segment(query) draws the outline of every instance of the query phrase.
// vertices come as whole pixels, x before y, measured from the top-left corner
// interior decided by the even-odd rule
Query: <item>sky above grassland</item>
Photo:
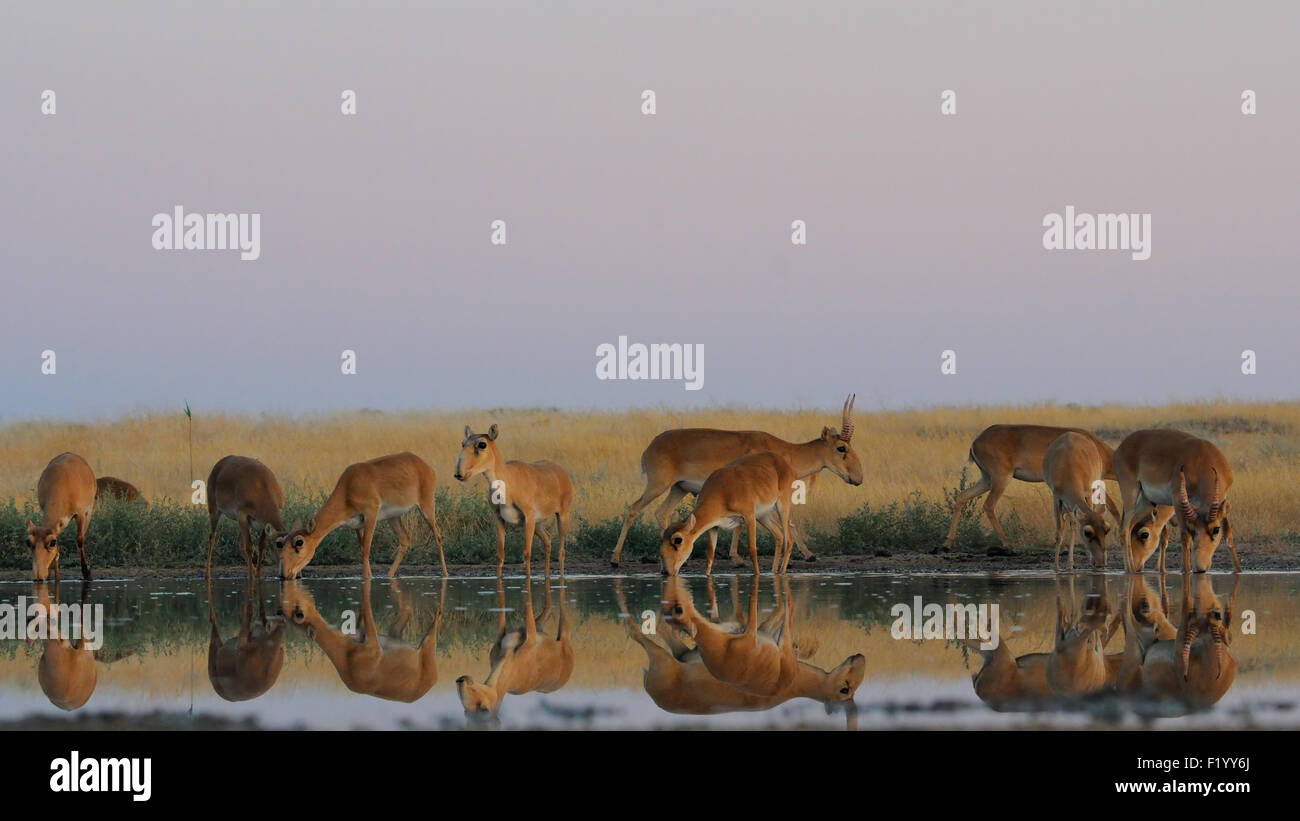
[[[1300,10],[1295,4],[1086,3],[475,2],[263,10],[254,4],[7,3],[0,31],[0,385],[0,419],[101,416],[160,406],[255,412],[515,406],[606,408],[732,404],[835,407],[852,390],[860,408],[1051,401],[1087,403],[1300,398],[1300,233],[1295,226],[1300,175],[1300,77],[1293,60]],[[237,252],[154,250],[152,218],[180,206],[190,213],[260,213],[260,258],[243,262]],[[1087,213],[1150,213],[1151,258],[1137,262],[1125,251],[1047,251],[1042,220],[1070,206]],[[704,345],[704,385],[596,378],[599,345],[630,342]],[[340,112],[342,90],[356,91],[356,116]],[[807,245],[791,244],[792,221],[806,222]],[[940,113],[943,90],[956,91],[956,115]],[[493,220],[506,221],[506,245],[491,244]],[[956,352],[956,374],[941,374],[941,352]],[[43,90],[56,91],[56,114],[41,114]],[[1243,90],[1256,92],[1257,114],[1241,113]],[[356,374],[341,373],[342,351],[356,352]],[[1256,374],[1240,370],[1245,349],[1257,353]],[[44,350],[56,352],[56,374],[41,373]],[[655,91],[655,114],[641,113],[645,89]]]

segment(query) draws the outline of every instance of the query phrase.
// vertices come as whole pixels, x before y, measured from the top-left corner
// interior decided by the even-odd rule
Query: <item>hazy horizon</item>
[[[837,407],[853,391],[859,410],[998,405],[1297,401],[1300,367],[1294,324],[1300,289],[1294,199],[1300,178],[1300,79],[1292,58],[1300,8],[1010,2],[982,9],[929,1],[888,6],[695,3],[620,8],[594,1],[552,4],[473,2],[321,9],[13,4],[0,39],[1,268],[9,285],[0,336],[0,420],[114,418],[142,410],[259,415],[545,407],[581,410]],[[1135,262],[1126,251],[1045,251],[1042,218],[1070,206],[1088,213],[1151,213],[1152,258]],[[150,219],[179,205],[191,213],[260,213],[260,259],[242,262],[235,251],[156,251]],[[618,340],[704,345],[705,387],[687,392],[681,382],[597,380],[596,346]],[[957,115],[940,115],[942,90],[957,91]],[[940,375],[940,353],[956,350],[957,374]],[[356,90],[357,115],[340,114],[342,90]],[[505,219],[509,243],[493,247],[490,224]],[[807,246],[789,242],[794,219],[807,221]],[[342,350],[357,352],[357,374],[340,374]],[[1241,114],[1242,90],[1258,94],[1258,113]],[[57,114],[41,114],[43,89],[57,92]],[[57,375],[41,374],[43,350],[57,352]],[[1241,374],[1244,349],[1258,353],[1258,373]],[[641,114],[642,90],[655,90],[657,113]]]

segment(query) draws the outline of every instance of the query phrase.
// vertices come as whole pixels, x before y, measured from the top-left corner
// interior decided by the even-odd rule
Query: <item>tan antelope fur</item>
[[[630,505],[611,559],[611,565],[617,568],[629,529],[641,510],[661,496],[668,494],[655,514],[660,532],[668,525],[668,517],[687,493],[698,494],[707,478],[716,470],[746,455],[765,451],[777,454],[791,466],[797,479],[808,479],[823,470],[829,470],[851,485],[862,485],[863,473],[861,462],[851,443],[854,431],[853,412],[854,396],[849,396],[844,402],[840,429],[825,427],[818,438],[802,443],[792,443],[761,431],[735,431],[699,428],[668,430],[655,437],[642,454],[641,465],[647,484],[641,496]],[[806,547],[806,541],[796,528],[794,536],[805,558],[816,558]],[[733,534],[732,559],[738,563],[737,532]]]
[[[265,694],[279,678],[285,658],[285,619],[281,616],[267,617],[260,578],[247,577],[240,608],[240,625],[238,633],[227,640],[222,640],[215,612],[210,575],[207,584],[210,635],[207,664],[208,677],[213,689],[222,699],[232,702],[247,701]],[[258,617],[254,621],[254,598]]]
[[[770,530],[775,530],[771,516],[778,516],[783,528],[777,536],[772,569],[774,573],[784,573],[791,553],[790,534],[793,505],[792,500],[794,471],[782,457],[768,451],[744,456],[712,473],[700,489],[694,510],[685,520],[671,524],[665,529],[661,545],[661,557],[666,575],[676,575],[691,553],[696,539],[706,531],[710,537],[706,561],[706,572],[711,572],[716,544],[718,528],[733,529],[743,522],[747,530],[749,555],[755,575],[760,572],[757,553],[756,528],[760,519]]]
[[[787,580],[778,577],[773,583],[782,585],[782,618],[779,625],[768,624],[770,628],[780,627],[775,632],[759,629],[758,608],[759,576],[754,575],[749,603],[748,618],[741,632],[732,632],[715,624],[696,610],[685,582],[678,576],[669,577],[665,582],[663,614],[693,639],[703,664],[713,677],[753,695],[774,697],[790,686],[798,674],[798,662],[789,625],[790,612]]]
[[[520,628],[513,630],[507,628],[505,613],[505,594],[502,581],[498,579],[497,586],[498,638],[489,652],[490,670],[482,684],[465,674],[456,679],[458,696],[467,716],[474,718],[495,718],[506,695],[519,695],[531,692],[549,693],[557,691],[567,684],[574,668],[575,656],[570,642],[563,587],[559,595],[558,622],[554,639],[544,633],[546,622],[552,613],[550,575],[543,581],[544,605],[542,613],[534,617],[530,584],[525,583],[523,589],[524,621]]]
[[[411,452],[402,452],[353,464],[344,469],[329,497],[304,528],[295,523],[290,533],[278,539],[282,579],[297,578],[312,559],[321,541],[336,528],[345,527],[355,530],[359,540],[364,579],[371,578],[370,551],[376,527],[382,521],[388,521],[398,541],[398,549],[387,576],[394,577],[409,547],[412,535],[411,528],[401,522],[401,516],[416,508],[432,532],[438,548],[442,576],[447,576],[442,534],[436,522],[434,505],[436,481],[434,471],[426,462]]]
[[[542,526],[548,518],[554,517],[558,532],[558,560],[563,574],[566,532],[574,492],[572,482],[564,468],[554,462],[545,460],[528,463],[504,459],[496,443],[499,432],[498,425],[492,423],[487,434],[474,434],[468,425],[455,468],[455,478],[465,483],[480,474],[484,475],[489,503],[495,512],[498,554],[498,577],[502,572],[505,560],[505,524],[523,524],[523,562],[525,573],[531,573],[531,551],[534,534],[541,539],[545,547],[548,569],[552,542]]]
[[[939,550],[949,551],[955,542],[962,512],[969,501],[987,493],[983,508],[990,525],[1002,544],[1001,553],[1012,551],[1012,546],[996,517],[996,505],[1013,479],[1028,482],[1043,482],[1043,460],[1050,445],[1063,434],[1073,432],[1090,439],[1101,455],[1103,466],[1103,478],[1114,478],[1111,466],[1112,451],[1109,445],[1084,429],[1018,424],[999,424],[988,427],[973,440],[969,453],[970,458],[981,472],[980,480],[957,495],[948,536]],[[1118,509],[1112,509],[1113,515],[1118,518]],[[1108,506],[1115,504],[1108,499]]]
[[[333,628],[321,615],[307,589],[294,580],[283,581],[281,606],[284,616],[305,629],[308,635],[325,653],[344,684],[353,692],[391,701],[411,703],[428,693],[437,681],[436,647],[438,630],[441,623],[445,587],[432,621],[419,645],[414,648],[400,639],[401,628],[411,620],[410,607],[396,579],[391,579],[390,584],[399,605],[399,617],[389,635],[380,635],[373,613],[369,580],[362,582],[357,636],[349,635]]]
[[[1079,433],[1068,432],[1055,439],[1045,452],[1042,473],[1051,495],[1056,531],[1053,553],[1053,567],[1058,571],[1064,528],[1069,528],[1069,547],[1068,570],[1074,571],[1074,548],[1077,534],[1081,534],[1091,557],[1093,569],[1105,569],[1107,538],[1110,528],[1105,519],[1103,502],[1100,510],[1093,500],[1093,484],[1102,481],[1105,470],[1104,458],[1092,439]]]
[[[102,476],[97,478],[96,483],[97,488],[96,501],[110,497],[126,502],[133,502],[137,500],[147,506],[147,501],[142,497],[138,488],[126,481],[113,476]]]
[[[210,575],[212,558],[221,517],[225,516],[237,522],[240,550],[250,575],[259,574],[268,538],[285,532],[281,516],[284,500],[284,493],[273,472],[261,462],[253,458],[228,454],[215,464],[209,474],[206,491],[210,525],[209,548],[205,573]],[[251,529],[254,522],[260,525],[261,534],[258,543],[256,562],[254,562]]]
[[[1172,507],[1178,524],[1183,550],[1183,571],[1204,572],[1210,568],[1214,553],[1221,540],[1227,542],[1236,572],[1241,570],[1228,517],[1227,494],[1234,478],[1224,454],[1210,442],[1180,431],[1168,429],[1138,430],[1124,439],[1115,451],[1114,464],[1124,510],[1125,570],[1139,572],[1156,547],[1155,539],[1139,542],[1132,538],[1136,524],[1148,519],[1162,507]],[[1164,570],[1164,553],[1161,549],[1160,569]]]
[[[634,620],[630,618],[625,621],[627,632],[646,652],[648,665],[643,674],[643,687],[656,705],[669,713],[695,715],[768,710],[794,698],[807,698],[821,702],[829,711],[836,707],[847,707],[847,720],[851,729],[855,716],[853,697],[865,676],[866,661],[862,654],[851,655],[833,669],[825,670],[799,658],[797,673],[783,690],[771,696],[755,695],[719,680],[709,672],[698,649],[686,645],[678,628],[668,621],[653,637],[642,632]],[[785,614],[779,605],[758,628],[760,632],[777,633]],[[622,579],[615,579],[616,593],[622,611],[627,611],[620,583]],[[803,656],[802,648],[796,639],[796,656]],[[709,599],[713,601],[712,580]]]
[[[59,559],[58,536],[73,518],[77,521],[76,541],[79,552],[83,579],[90,581],[92,576],[85,549],[85,535],[93,512],[97,487],[93,472],[85,460],[77,454],[65,452],[51,460],[40,475],[37,487],[37,498],[43,514],[42,524],[38,527],[29,520],[26,524],[28,546],[32,553],[32,576],[35,581],[42,582],[48,578],[49,569],[52,564],[56,583],[59,579]]]

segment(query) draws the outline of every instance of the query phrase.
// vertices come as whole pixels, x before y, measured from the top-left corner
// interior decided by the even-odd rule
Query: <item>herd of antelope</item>
[[[993,425],[974,438],[968,455],[980,470],[980,481],[958,494],[948,537],[936,551],[952,549],[965,504],[985,493],[984,511],[1006,554],[1013,550],[996,516],[996,505],[1012,479],[1048,484],[1056,526],[1053,567],[1060,570],[1060,552],[1069,533],[1067,569],[1074,570],[1074,546],[1081,535],[1095,569],[1104,568],[1112,523],[1127,572],[1139,572],[1157,548],[1162,572],[1171,528],[1177,526],[1182,544],[1183,568],[1206,572],[1219,543],[1226,540],[1236,572],[1241,570],[1227,513],[1233,474],[1222,452],[1211,442],[1171,429],[1138,430],[1113,448],[1087,430],[1035,425]],[[610,561],[617,568],[628,533],[637,515],[654,500],[665,496],[656,513],[661,534],[660,557],[663,573],[677,575],[701,535],[707,535],[706,574],[711,573],[719,530],[732,530],[731,561],[740,566],[739,526],[746,527],[749,565],[758,573],[757,528],[760,524],[775,537],[772,573],[784,574],[796,544],[806,560],[815,558],[793,516],[796,483],[809,486],[823,470],[856,487],[863,483],[863,466],[854,446],[853,395],[843,404],[840,428],[824,427],[818,437],[796,444],[764,432],[695,428],[667,430],[652,439],[640,458],[646,489],[629,507]],[[285,495],[273,472],[256,458],[226,455],[213,468],[206,483],[210,526],[207,566],[209,573],[220,520],[224,515],[238,523],[240,550],[250,574],[260,574],[267,542],[276,545],[282,578],[298,578],[328,533],[342,526],[357,531],[364,578],[370,578],[370,549],[377,524],[388,520],[399,545],[387,575],[395,576],[413,536],[402,515],[417,508],[437,543],[442,574],[447,575],[443,541],[434,511],[435,472],[423,459],[406,451],[347,466],[316,516],[286,528],[281,518]],[[523,571],[530,574],[533,536],[542,541],[549,566],[552,542],[545,525],[554,517],[561,573],[574,489],[569,473],[555,461],[506,461],[498,445],[499,427],[495,423],[483,434],[466,427],[453,474],[460,483],[482,476],[496,524],[498,577],[505,566],[505,525],[523,526]],[[66,452],[51,460],[36,485],[43,523],[26,522],[34,580],[45,581],[51,565],[58,580],[58,535],[74,518],[83,578],[91,579],[85,536],[97,499],[107,495],[144,502],[135,487],[115,477],[96,478],[85,458]],[[683,520],[668,519],[687,494],[695,495],[694,508]],[[1119,504],[1104,489],[1107,478],[1119,483]],[[253,531],[260,531],[254,554]]]

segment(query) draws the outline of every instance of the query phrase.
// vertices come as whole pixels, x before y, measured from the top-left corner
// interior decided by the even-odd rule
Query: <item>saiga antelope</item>
[[[467,674],[456,678],[457,693],[467,716],[476,719],[495,717],[505,696],[534,692],[549,693],[557,691],[567,683],[573,671],[575,656],[570,642],[563,589],[559,595],[558,624],[554,639],[544,634],[545,624],[551,613],[551,588],[549,574],[544,581],[544,606],[541,615],[534,617],[530,586],[527,582],[523,587],[524,626],[512,631],[507,629],[505,613],[505,595],[502,581],[498,577],[497,586],[498,638],[489,652],[490,672],[481,685]]]
[[[1056,527],[1053,554],[1053,567],[1058,571],[1064,528],[1068,521],[1069,537],[1068,570],[1074,571],[1074,548],[1077,534],[1081,533],[1095,569],[1105,569],[1107,535],[1110,530],[1102,511],[1094,504],[1093,489],[1095,483],[1101,482],[1105,469],[1105,458],[1092,439],[1077,432],[1068,432],[1055,439],[1045,453],[1041,472],[1052,496],[1052,506]]]
[[[375,529],[380,521],[389,521],[398,541],[397,553],[387,575],[393,578],[409,547],[412,534],[410,528],[402,523],[400,516],[416,507],[432,532],[438,548],[442,576],[447,577],[442,535],[435,518],[435,473],[429,465],[413,453],[403,452],[349,465],[342,473],[329,497],[304,528],[296,524],[288,534],[276,542],[281,551],[281,572],[284,579],[298,577],[314,555],[321,541],[337,527],[348,527],[358,532],[364,579],[371,578],[370,552]]]
[[[661,547],[661,557],[666,575],[676,575],[689,556],[699,535],[707,531],[709,538],[705,573],[711,573],[719,528],[734,529],[743,521],[747,531],[749,555],[755,574],[760,573],[756,543],[756,525],[760,520],[777,536],[772,569],[774,573],[785,573],[791,552],[790,539],[794,471],[784,459],[769,451],[745,456],[713,472],[706,480],[697,495],[695,509],[685,520],[669,525],[664,532]],[[778,515],[783,529],[776,534],[772,515]]]
[[[83,579],[90,582],[92,576],[85,549],[85,535],[93,512],[97,487],[93,472],[85,460],[77,454],[65,452],[52,459],[44,469],[38,481],[37,490],[38,501],[43,513],[42,525],[38,526],[27,520],[27,543],[32,552],[33,579],[38,582],[45,582],[52,562],[56,584],[60,579],[58,536],[73,518],[77,521],[76,541],[79,552]]]
[[[1167,429],[1148,429],[1134,432],[1123,440],[1114,453],[1114,465],[1124,510],[1123,528],[1126,571],[1139,572],[1156,546],[1151,538],[1138,546],[1132,538],[1136,524],[1159,512],[1161,507],[1173,507],[1178,522],[1183,550],[1183,571],[1207,571],[1220,541],[1226,539],[1236,572],[1241,571],[1229,522],[1226,495],[1233,481],[1232,471],[1222,452],[1210,442],[1180,431]],[[1161,549],[1160,568],[1163,572],[1165,550]]]
[[[399,616],[394,629],[386,636],[381,636],[376,625],[371,603],[370,581],[362,582],[359,616],[359,634],[354,637],[333,629],[319,613],[309,592],[293,580],[285,581],[282,586],[282,613],[296,624],[305,628],[310,638],[323,650],[345,685],[354,692],[392,701],[411,703],[426,695],[437,681],[436,649],[437,633],[441,623],[445,586],[432,622],[417,648],[400,641],[400,628],[410,621],[410,607],[395,578],[390,583],[399,605]]]
[[[142,497],[138,488],[126,481],[113,476],[102,476],[97,478],[96,483],[97,488],[96,497],[97,501],[104,498],[111,497],[126,502],[132,502],[138,500],[147,507],[147,501]]]
[[[736,431],[700,428],[676,429],[663,432],[654,438],[642,454],[641,466],[647,482],[642,495],[630,505],[611,559],[611,565],[617,568],[629,529],[639,513],[655,499],[668,493],[655,515],[661,533],[668,523],[668,517],[687,493],[698,494],[706,479],[716,470],[746,455],[765,451],[777,454],[791,466],[797,479],[805,479],[828,469],[850,485],[861,486],[863,479],[861,460],[850,444],[855,429],[852,415],[855,396],[849,396],[844,403],[840,430],[824,426],[820,437],[804,443],[792,443],[761,431]],[[816,558],[806,547],[806,541],[797,528],[793,535],[806,559]],[[732,558],[737,560],[736,531],[733,535]]]
[[[956,498],[949,533],[943,545],[934,552],[950,550],[955,542],[960,520],[965,504],[983,494],[989,494],[983,505],[984,513],[1003,547],[990,549],[990,555],[1010,555],[1013,549],[996,516],[996,506],[1012,479],[1028,482],[1043,482],[1043,460],[1049,446],[1063,434],[1071,432],[1079,434],[1091,440],[1101,456],[1103,467],[1103,478],[1114,478],[1111,465],[1112,449],[1104,442],[1084,429],[1033,425],[1009,425],[997,424],[987,428],[973,440],[968,456],[980,470],[981,478],[977,483],[962,491]],[[1107,504],[1115,518],[1119,517],[1118,509],[1108,495]]]
[[[215,464],[209,474],[206,491],[210,523],[209,549],[205,574],[210,576],[212,558],[221,517],[226,516],[237,522],[239,549],[246,562],[249,575],[260,575],[264,550],[272,532],[282,535],[285,531],[281,517],[285,495],[273,472],[261,462],[253,458],[228,454]],[[261,527],[255,566],[250,522],[256,521]]]
[[[71,626],[60,623],[59,614],[67,612],[51,601],[47,585],[40,583],[35,586],[33,597],[43,606],[40,617],[45,621],[42,653],[37,672],[38,682],[43,692],[52,704],[65,711],[77,710],[89,700],[97,684],[97,667],[94,652],[84,633],[73,643],[69,636]],[[84,618],[90,585],[83,585],[81,592],[81,610]],[[34,640],[29,632],[28,642]],[[27,618],[25,613],[19,617]]]
[[[501,575],[505,560],[505,524],[523,524],[523,564],[526,575],[531,572],[531,551],[534,533],[540,538],[545,546],[548,569],[551,551],[551,540],[543,528],[543,522],[553,515],[558,529],[558,559],[562,575],[564,565],[566,526],[574,493],[571,479],[565,469],[554,462],[545,460],[528,463],[513,460],[505,461],[496,445],[499,429],[497,424],[492,424],[487,434],[475,434],[468,425],[455,468],[455,478],[465,483],[481,473],[485,479],[488,498],[495,513],[498,554],[497,575]]]
[[[798,662],[789,625],[790,614],[788,580],[781,578],[774,579],[774,584],[782,585],[782,620],[777,633],[759,630],[758,607],[759,576],[754,576],[749,603],[748,619],[742,632],[734,633],[720,627],[700,614],[695,608],[687,587],[680,577],[670,577],[665,582],[663,615],[692,637],[700,653],[701,660],[710,674],[721,681],[754,695],[774,697],[790,686],[798,674]]]
[[[209,575],[207,586],[210,633],[207,666],[209,680],[214,690],[222,699],[233,702],[250,700],[265,694],[278,679],[285,657],[285,619],[281,616],[267,618],[261,591],[261,578],[248,577],[240,610],[240,627],[237,634],[223,643],[218,626],[213,602],[212,583]],[[259,619],[254,623],[254,596]]]
[[[848,708],[847,720],[851,729],[854,721],[853,697],[865,676],[865,657],[861,654],[851,655],[835,668],[827,671],[803,660],[806,656],[796,640],[797,673],[784,690],[772,696],[760,696],[748,693],[713,676],[704,664],[699,650],[682,643],[677,626],[667,620],[656,634],[663,642],[641,632],[633,619],[626,618],[625,625],[630,637],[646,651],[648,667],[643,674],[643,687],[656,705],[671,714],[704,715],[740,711],[758,711],[770,709],[794,698],[807,698],[821,702],[829,711],[840,706]],[[785,613],[779,606],[759,627],[759,631],[777,635]],[[616,594],[621,610],[627,612],[620,579],[615,579]],[[710,601],[714,599],[710,579]]]

